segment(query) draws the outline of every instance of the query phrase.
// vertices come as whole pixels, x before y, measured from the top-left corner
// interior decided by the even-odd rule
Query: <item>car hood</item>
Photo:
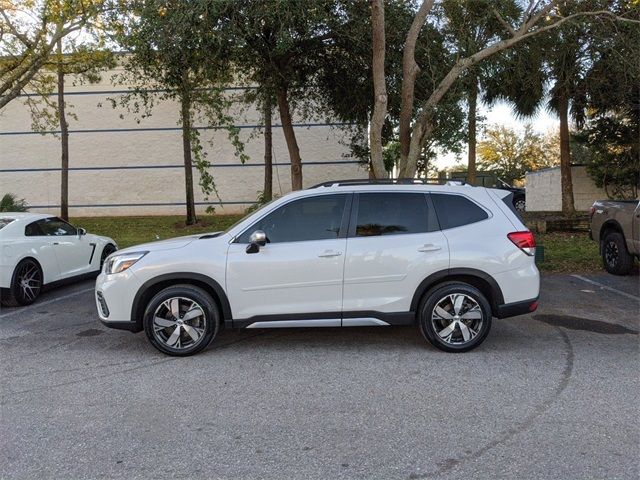
[[[182,248],[199,239],[204,238],[215,238],[220,236],[225,232],[214,232],[210,233],[204,233],[167,239],[132,246],[118,251],[117,254],[143,251],[158,251]]]

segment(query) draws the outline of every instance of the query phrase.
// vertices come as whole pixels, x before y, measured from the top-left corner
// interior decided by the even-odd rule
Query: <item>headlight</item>
[[[113,274],[123,272],[129,268],[148,253],[146,250],[141,252],[135,252],[119,254],[115,253],[108,257],[104,264],[104,274]]]

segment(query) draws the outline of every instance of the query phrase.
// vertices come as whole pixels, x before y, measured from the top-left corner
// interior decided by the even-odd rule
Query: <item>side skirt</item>
[[[390,313],[371,311],[357,311],[355,312],[333,313],[329,312],[317,313],[291,314],[256,316],[245,319],[234,319],[230,321],[225,321],[225,326],[232,328],[286,328],[311,327],[381,326],[402,325],[415,325],[415,312],[394,312]]]

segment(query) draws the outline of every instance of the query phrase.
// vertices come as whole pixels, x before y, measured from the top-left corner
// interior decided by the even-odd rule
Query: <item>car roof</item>
[[[36,220],[40,219],[53,217],[53,215],[47,214],[27,212],[0,212],[0,219],[6,219],[23,220],[27,221]]]

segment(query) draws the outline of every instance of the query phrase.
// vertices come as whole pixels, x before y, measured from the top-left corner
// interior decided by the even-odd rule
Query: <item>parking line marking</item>
[[[640,297],[627,293],[611,287],[605,285],[593,280],[577,275],[573,274],[572,277],[576,278],[588,283],[598,286],[603,289],[613,292],[631,299],[633,300],[640,301]]]
[[[13,311],[0,315],[0,319],[15,315],[19,313],[23,313],[28,312],[36,308],[39,308],[43,306],[63,300],[73,297],[80,294],[88,292],[94,290],[94,286],[90,288],[84,289],[79,291],[73,292],[63,296],[55,298],[42,302],[37,303],[25,308],[19,308]]]

